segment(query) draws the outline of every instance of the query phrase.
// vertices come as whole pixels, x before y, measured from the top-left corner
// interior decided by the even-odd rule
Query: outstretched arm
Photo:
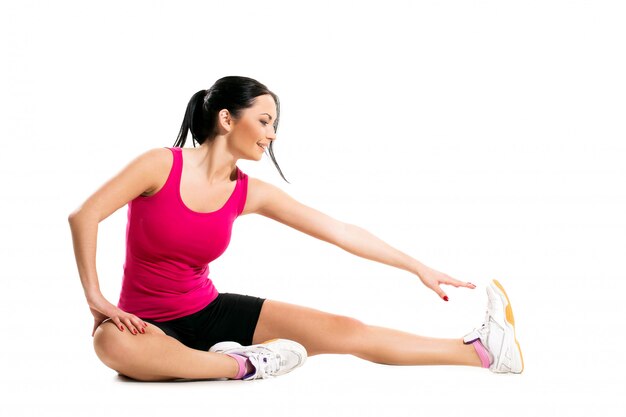
[[[473,284],[459,281],[445,274],[432,269],[383,241],[359,226],[342,222],[303,204],[294,199],[281,189],[257,179],[249,177],[247,212],[254,212],[277,221],[309,235],[333,244],[357,256],[385,264],[408,271],[418,276],[424,285],[436,292],[441,298],[447,301],[447,295],[440,287],[440,283],[459,287],[476,288]]]
[[[347,251],[358,256],[405,270],[414,274],[419,275],[419,270],[425,267],[422,263],[388,244],[363,228],[353,224],[344,223],[344,232],[341,240],[337,245]]]
[[[418,276],[424,285],[436,292],[443,300],[448,301],[446,293],[440,288],[440,284],[445,284],[459,287],[476,288],[473,284],[459,281],[445,274],[428,267],[415,259],[388,244],[361,227],[350,224],[345,224],[343,236],[339,246],[345,250],[358,256],[399,268],[412,273]]]

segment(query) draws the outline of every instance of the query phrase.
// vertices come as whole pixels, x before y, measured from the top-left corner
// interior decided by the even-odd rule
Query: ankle
[[[242,379],[249,374],[255,370],[254,366],[253,366],[248,358],[244,356],[236,354],[226,353],[226,355],[234,359],[237,363],[237,373],[230,379]]]
[[[474,348],[476,356],[478,357],[480,364],[476,365],[484,368],[490,368],[490,359],[488,351],[479,338],[470,343],[473,348]]]
[[[256,369],[249,359],[248,358],[245,362],[245,369],[246,367],[245,374],[246,376],[256,371]]]

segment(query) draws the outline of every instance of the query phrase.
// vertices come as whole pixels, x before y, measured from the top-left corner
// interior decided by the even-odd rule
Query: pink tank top
[[[217,211],[206,213],[193,211],[185,205],[180,195],[180,183],[183,163],[182,148],[172,147],[173,163],[168,177],[163,187],[153,196],[139,196],[128,203],[128,219],[126,231],[126,257],[123,269],[123,279],[118,308],[142,318],[164,321],[182,317],[198,311],[210,304],[219,294],[209,277],[209,263],[220,256],[229,245],[233,223],[243,210],[247,193],[247,175],[237,167],[237,182],[233,192],[225,204]]]

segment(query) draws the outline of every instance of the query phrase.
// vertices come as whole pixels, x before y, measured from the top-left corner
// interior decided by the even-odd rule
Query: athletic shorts
[[[221,293],[209,305],[199,311],[183,317],[171,320],[158,322],[150,319],[141,319],[158,327],[168,335],[175,338],[188,347],[204,351],[208,351],[210,347],[219,342],[226,341],[235,341],[244,346],[251,344],[262,306],[265,299],[246,295],[227,293]]]

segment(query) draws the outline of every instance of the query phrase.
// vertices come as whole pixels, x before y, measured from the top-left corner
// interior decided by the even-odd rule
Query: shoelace
[[[264,379],[275,375],[279,371],[281,364],[281,359],[279,354],[267,348],[263,347],[259,347],[257,351],[251,356],[255,357],[257,364],[253,363],[257,370],[257,375]]]
[[[473,333],[479,335],[481,339],[486,341],[487,336],[489,331],[488,326],[488,325],[490,321],[490,317],[489,310],[487,310],[485,314],[485,318],[483,324],[478,328],[474,328]]]
[[[491,315],[490,316],[489,310],[486,310],[485,315],[484,321],[482,326],[480,328],[485,327],[489,324]]]

